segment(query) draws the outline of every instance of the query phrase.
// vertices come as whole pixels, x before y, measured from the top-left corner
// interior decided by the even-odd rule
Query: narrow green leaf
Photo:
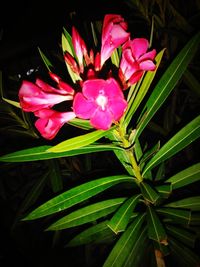
[[[48,163],[49,173],[51,185],[53,192],[56,192],[54,193],[61,191],[63,188],[63,184],[62,180],[61,173],[59,166],[59,165],[56,159],[52,160],[49,160]]]
[[[179,53],[170,65],[155,87],[152,93],[142,111],[137,128],[135,138],[138,138],[151,119],[160,107],[164,102],[174,88],[186,69],[189,63],[190,63],[198,48],[199,47],[200,33],[195,34],[191,39],[184,47]]]
[[[159,193],[162,198],[168,198],[172,191],[172,187],[171,183],[165,183],[167,184],[163,184],[155,187],[156,191]]]
[[[103,267],[123,267],[125,262],[127,258],[130,254],[134,245],[137,241],[140,236],[141,232],[141,228],[144,220],[145,214],[141,214],[136,217],[136,218],[130,225],[127,229],[121,236],[113,248],[111,252],[103,265]]]
[[[114,233],[117,234],[120,232],[125,231],[126,228],[128,224],[134,209],[137,204],[140,197],[140,195],[136,195],[132,197],[131,197],[123,203],[120,207],[115,213],[111,219],[107,224]]]
[[[170,241],[170,246],[172,253],[176,255],[177,259],[183,264],[181,266],[189,267],[187,266],[194,267],[198,267],[200,264],[200,260],[198,256],[190,249],[183,245],[183,243],[171,238]]]
[[[151,203],[155,203],[158,200],[159,196],[159,195],[152,186],[149,186],[151,185],[147,183],[143,181],[143,182],[140,183],[140,186],[141,192],[145,200]]]
[[[156,154],[147,164],[145,168],[144,167],[143,175],[148,171],[159,164],[160,163],[166,160],[174,155],[194,141],[198,138],[200,137],[200,115],[199,115],[184,127],[176,134],[165,144],[161,147],[161,148]]]
[[[18,108],[21,108],[20,103],[12,100],[10,100],[6,98],[5,99],[2,95],[2,99],[6,102]]]
[[[83,231],[68,242],[67,247],[72,247],[79,246],[85,244],[101,242],[102,241],[107,240],[114,237],[114,233],[111,230],[107,225],[107,222],[109,221],[106,220],[90,227]]]
[[[119,66],[119,58],[118,51],[116,48],[113,53],[111,55],[111,60],[114,65],[118,68]]]
[[[129,254],[125,260],[123,264],[123,267],[128,267],[132,266],[137,267],[141,266],[141,262],[145,262],[143,260],[143,258],[147,249],[148,244],[147,231],[146,227],[144,227],[140,232],[137,239],[132,247],[131,252],[130,250]]]
[[[52,63],[49,61],[49,60],[41,50],[38,46],[38,48],[39,52],[42,59],[44,63],[48,70],[49,71],[51,71],[51,67],[53,67]]]
[[[174,208],[168,208],[162,207],[164,208],[160,208],[156,209],[157,212],[165,217],[166,217],[177,223],[188,224],[190,223],[191,215],[191,211],[187,210],[180,209]]]
[[[71,138],[56,145],[52,147],[47,150],[49,152],[63,152],[72,150],[83,147],[92,143],[93,143],[101,138],[107,134],[107,131],[99,130],[98,130],[78,136]]]
[[[94,145],[90,145],[82,147],[78,149],[68,151],[64,152],[48,152],[48,149],[53,147],[51,146],[41,146],[22,150],[7,154],[0,157],[0,161],[7,162],[26,162],[40,160],[44,160],[56,158],[66,157],[73,156],[90,153],[108,151],[114,150],[118,150],[123,149],[114,145],[110,145],[110,144],[106,145],[92,144]]]
[[[193,211],[200,211],[200,196],[193,196],[195,197],[190,197],[186,198],[173,202],[167,203],[169,204],[164,205],[165,207],[178,208],[189,209]]]
[[[173,189],[177,189],[189,184],[196,182],[200,180],[200,163],[197,163],[193,165],[178,173],[166,180],[166,182],[170,182],[172,185],[172,186]]]
[[[196,239],[197,238],[196,234],[191,231],[178,227],[177,227],[173,225],[166,225],[167,232],[171,235],[175,237],[174,238],[179,240],[180,242],[185,244],[186,245],[192,247],[190,248],[194,248]]]
[[[40,206],[34,210],[23,219],[26,220],[31,220],[46,216],[61,211],[77,204],[91,197],[96,195],[101,192],[119,183],[126,182],[132,182],[133,178],[129,176],[119,175],[117,176],[110,176],[91,181],[78,186],[71,189],[51,199]]]
[[[166,243],[167,237],[166,231],[165,230],[162,224],[158,215],[157,216],[155,209],[150,206],[149,205],[147,211],[147,215],[148,231],[148,237],[153,240],[159,243]]]
[[[87,223],[92,222],[98,219],[106,216],[109,214],[113,213],[126,199],[127,198],[114,198],[116,199],[111,199],[102,201],[94,204],[89,205],[83,208],[77,210],[65,216],[54,223],[47,228],[47,230],[60,230],[64,229],[81,225]]]

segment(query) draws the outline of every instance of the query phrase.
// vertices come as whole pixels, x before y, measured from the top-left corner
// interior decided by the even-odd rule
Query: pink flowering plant
[[[145,38],[134,38],[129,31],[128,24],[122,16],[117,14],[106,14],[102,26],[102,32],[99,46],[90,50],[77,29],[73,26],[70,34],[65,28],[62,37],[62,52],[71,83],[64,81],[61,74],[52,71],[52,66],[46,56],[40,51],[52,82],[48,83],[38,78],[33,82],[24,79],[19,89],[19,104],[23,112],[34,114],[34,124],[38,133],[49,143],[61,132],[67,131],[68,127],[74,127],[82,131],[80,135],[74,136],[55,145],[46,145],[29,148],[1,156],[0,160],[6,162],[21,162],[51,160],[87,154],[105,152],[114,153],[118,162],[122,167],[123,173],[105,176],[87,181],[81,181],[75,186],[58,194],[32,210],[23,214],[21,219],[27,223],[31,220],[47,218],[51,221],[46,230],[51,231],[66,231],[70,228],[81,229],[66,245],[70,247],[83,245],[104,243],[109,244],[109,252],[103,263],[102,267],[119,266],[148,266],[142,263],[148,253],[155,261],[158,267],[165,266],[165,258],[170,255],[174,260],[183,261],[192,266],[199,266],[199,257],[194,253],[195,241],[198,235],[194,228],[199,222],[200,200],[199,196],[182,196],[175,193],[180,191],[187,186],[200,180],[200,162],[196,162],[192,165],[168,176],[165,167],[169,159],[200,137],[200,116],[196,117],[176,133],[166,142],[162,145],[158,139],[156,144],[145,146],[141,138],[151,120],[173,90],[187,68],[198,48],[200,37],[198,32],[180,51],[156,83],[154,81],[166,48],[159,51],[151,47],[151,43]],[[61,217],[52,223],[52,216],[62,211]],[[58,104],[62,104],[62,110],[57,108]],[[74,209],[67,214],[68,208]],[[116,186],[121,189],[115,192]],[[108,189],[113,194],[107,194]]]

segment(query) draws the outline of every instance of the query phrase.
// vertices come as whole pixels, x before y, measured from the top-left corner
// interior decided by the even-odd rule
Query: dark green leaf
[[[48,149],[52,148],[52,146],[41,146],[22,150],[7,154],[0,157],[0,161],[9,162],[27,162],[31,161],[44,160],[57,158],[66,157],[84,154],[98,152],[108,151],[118,149],[120,150],[121,148],[114,145],[109,145],[111,144],[105,145],[94,144],[86,146],[85,146],[81,148],[68,151],[64,152],[48,152]]]
[[[116,234],[125,230],[129,222],[131,215],[132,214],[135,207],[138,202],[140,195],[136,195],[126,200],[115,213],[111,219],[108,223],[108,227]]]
[[[88,182],[76,187],[69,190],[61,194],[46,202],[37,208],[25,217],[24,220],[31,220],[46,216],[61,211],[79,203],[111,187],[112,186],[122,182],[132,182],[133,178],[129,176],[117,175],[119,176],[111,176],[102,178],[92,181]]]
[[[179,222],[183,224],[188,224],[190,223],[191,215],[191,211],[181,209],[171,208],[160,208],[156,209],[157,212],[165,217],[172,219],[172,221],[176,222],[177,223]]]
[[[130,225],[127,229],[121,236],[113,248],[111,252],[103,265],[103,267],[123,267],[126,260],[129,256],[132,251],[132,249],[134,245],[137,241],[140,236],[141,232],[141,228],[144,220],[145,214],[141,214],[136,217],[136,218]]]
[[[151,185],[147,183],[143,181],[143,182],[140,183],[140,186],[141,192],[145,200],[151,203],[155,203],[158,200],[159,196],[159,195],[152,186],[149,186]]]
[[[72,247],[81,245],[85,244],[101,242],[102,241],[107,240],[114,237],[115,235],[107,225],[107,222],[109,221],[104,221],[90,227],[83,231],[68,242],[67,247]]]
[[[64,229],[81,225],[86,223],[95,221],[96,220],[114,212],[126,199],[127,198],[115,198],[117,199],[112,199],[106,200],[93,204],[87,206],[77,210],[63,217],[48,227],[47,230],[60,230]]]
[[[184,127],[176,134],[163,146],[161,148],[156,154],[147,164],[144,169],[143,174],[143,175],[148,171],[159,164],[160,163],[171,157],[187,146],[198,138],[200,137],[200,115],[199,115]]]
[[[196,182],[200,180],[200,163],[197,163],[193,165],[178,173],[166,180],[166,182],[170,182],[172,185],[172,186],[173,189],[177,189],[189,184]]]
[[[163,243],[161,244],[167,243],[167,235],[163,226],[160,220],[160,219],[156,213],[153,207],[149,206],[147,210],[147,214],[148,230],[148,234],[149,238],[159,243]]]
[[[191,211],[200,211],[200,196],[193,196],[195,197],[190,197],[175,201],[176,202],[171,202],[165,205],[165,207],[180,208],[193,210]]]

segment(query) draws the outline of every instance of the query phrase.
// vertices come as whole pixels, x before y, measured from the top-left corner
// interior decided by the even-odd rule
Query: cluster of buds
[[[145,38],[139,38],[131,39],[130,33],[127,31],[128,25],[122,16],[117,14],[107,14],[104,19],[102,28],[101,47],[100,51],[88,50],[84,41],[75,27],[72,27],[72,42],[76,58],[69,51],[65,51],[64,56],[64,60],[72,72],[78,77],[76,81],[76,89],[79,85],[79,90],[76,90],[66,83],[57,75],[51,72],[49,74],[57,86],[55,88],[40,79],[36,79],[35,83],[24,80],[19,91],[19,96],[21,108],[26,112],[33,112],[37,118],[35,125],[42,136],[47,139],[53,139],[64,124],[75,118],[89,120],[92,127],[96,129],[108,130],[112,125],[120,120],[126,110],[128,104],[124,95],[124,91],[132,85],[138,82],[145,71],[153,71],[156,67],[153,61],[156,55],[155,49],[148,51],[149,43]],[[121,56],[116,76],[110,67],[103,77],[101,72],[114,51],[121,46]],[[66,112],[57,111],[53,106],[65,101],[72,101],[71,110]]]

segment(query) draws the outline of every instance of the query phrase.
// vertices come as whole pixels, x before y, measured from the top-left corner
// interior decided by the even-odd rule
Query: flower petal
[[[104,111],[100,109],[97,109],[96,111],[91,118],[90,121],[91,124],[94,128],[103,130],[107,130],[111,127],[112,123],[112,115],[108,110],[104,110]]]
[[[35,122],[35,125],[37,129],[43,137],[50,140],[54,138],[62,126],[67,122],[75,118],[75,113],[73,112],[59,112],[52,110],[47,109],[43,109],[34,113],[34,115],[40,118]]]
[[[139,64],[141,70],[150,71],[148,70],[152,71],[156,69],[156,65],[150,60],[146,60],[142,62]]]
[[[75,96],[73,103],[73,110],[75,113],[77,117],[84,119],[89,119],[95,111],[96,107],[95,102],[92,102],[88,100],[84,97],[82,93],[77,93]]]
[[[117,99],[111,100],[109,102],[109,110],[111,111],[113,118],[114,121],[118,121],[123,115],[127,107],[127,103],[126,100],[119,98],[115,98]]]
[[[146,53],[147,50],[149,46],[149,43],[147,39],[143,38],[136,38],[134,39],[133,39],[131,43],[132,50],[133,56],[134,54],[135,59],[137,59],[145,53]]]

